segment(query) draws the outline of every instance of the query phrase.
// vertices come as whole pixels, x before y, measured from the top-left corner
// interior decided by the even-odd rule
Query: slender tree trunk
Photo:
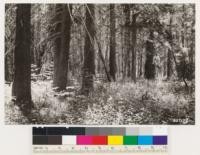
[[[124,60],[123,62],[124,58],[124,44],[123,31],[123,27],[122,29],[121,27],[120,32],[121,38],[120,36],[121,42],[121,65],[120,63],[121,67],[121,72],[120,73],[121,77],[124,77]]]
[[[163,75],[165,77],[167,77],[167,61],[168,57],[167,59],[168,49],[166,49],[164,53],[164,66],[163,70],[164,68]]]
[[[16,99],[16,103],[21,109],[24,115],[28,115],[30,111],[32,106],[31,95],[31,81],[30,83],[31,77],[31,50],[30,52],[31,44],[31,5],[29,4],[17,4],[16,17],[16,36],[15,40],[14,61],[14,80],[12,90],[12,97],[13,95]]]
[[[14,56],[14,52],[13,48],[11,51],[12,46],[14,46],[14,35],[9,37],[7,37],[9,38],[5,37],[5,80],[8,82],[12,82],[13,80],[13,76],[14,72],[13,74]],[[6,3],[5,8],[5,23],[6,23],[11,20],[10,19],[14,20],[14,23],[16,19],[15,14],[16,16],[15,9],[15,5],[7,5]],[[10,30],[13,31],[13,27],[11,30],[10,26],[12,26],[7,24],[6,27],[9,27]],[[15,25],[14,28],[16,27]]]
[[[98,74],[101,74],[101,60],[98,56],[97,58],[97,70]],[[101,32],[99,32],[100,34],[99,33],[100,37],[99,35],[101,41],[101,34],[102,36]]]
[[[131,58],[130,47],[127,54],[127,77],[131,77]],[[130,41],[129,43],[129,48],[130,46]]]
[[[6,81],[10,81],[9,67],[8,61],[8,57],[5,56],[5,79]]]
[[[167,58],[167,79],[170,79],[172,75],[173,71],[172,73],[172,64],[173,66],[172,61],[172,49],[168,49]],[[173,15],[171,12],[170,19],[170,23],[169,24],[170,28],[168,38],[169,42],[172,48],[173,45],[173,41],[172,30],[172,19],[173,21],[172,17],[173,19]]]
[[[168,49],[167,58],[167,79],[171,79],[170,78],[172,74],[172,53],[170,49]]]
[[[135,49],[136,43],[136,38],[137,32],[136,21],[137,15],[133,15],[132,18],[132,25],[131,23],[132,30],[131,28],[132,32],[132,45],[131,43],[132,47],[131,50],[132,48],[132,72],[131,77],[134,82],[136,82],[136,53]]]
[[[140,53],[140,61],[139,65],[140,63],[139,67],[140,65],[139,70],[139,77],[142,77],[143,72],[142,74],[143,69],[142,71],[143,65],[143,55],[144,54]]]
[[[130,30],[129,26],[130,28],[130,6],[128,4],[124,4],[124,9],[125,19],[124,34],[124,47],[125,45],[124,52],[125,50],[124,59],[124,79],[127,75],[127,77],[130,77],[130,33],[129,28]]]
[[[33,59],[32,63],[36,64],[37,68],[38,68],[37,73],[40,73],[40,70],[42,66],[42,60],[41,56],[42,54],[40,53],[45,52],[41,50],[42,44],[39,42],[43,39],[40,38],[44,38],[40,35],[42,34],[41,27],[41,20],[36,17],[35,13],[41,12],[41,6],[38,4],[34,4],[32,11],[33,11],[33,19],[37,20],[35,21],[34,21],[33,25],[33,29],[32,33],[33,35],[32,39],[33,37],[32,43],[33,41],[32,52],[32,59]]]
[[[105,66],[108,66],[109,58],[109,44],[105,44],[106,47],[105,52],[105,57],[104,58],[105,62]]]
[[[36,49],[35,53],[36,55],[36,61],[35,61],[38,68],[41,68],[41,59],[40,55],[41,49],[41,44],[39,44],[40,40],[41,32],[40,27],[41,29],[41,24],[39,20],[36,24],[35,34],[35,38],[36,40],[35,45],[37,46]],[[37,11],[39,11],[38,9]]]
[[[82,93],[86,95],[88,95],[91,90],[93,90],[93,76],[95,73],[95,60],[94,62],[95,56],[94,45],[95,29],[95,25],[93,19],[93,17],[95,17],[94,5],[92,4],[87,4],[86,9],[85,18],[86,16],[86,35],[85,39],[84,54],[84,61],[83,70],[82,87]]]
[[[155,77],[155,65],[153,63],[153,59],[155,51],[153,43],[154,35],[153,37],[153,32],[151,29],[150,32],[149,38],[146,42],[146,55],[145,70],[145,78],[150,79],[154,79]]]
[[[55,46],[56,46],[54,54],[54,71],[53,86],[59,88],[56,90],[63,90],[65,89],[67,84],[68,68],[69,53],[70,41],[70,35],[71,19],[70,14],[71,10],[71,6],[69,3],[69,8],[67,5],[61,4],[57,4],[56,7],[56,12],[57,14],[56,19],[58,22],[57,26],[56,27],[56,33],[60,33],[58,38],[55,41]]]
[[[183,14],[182,17],[183,21],[182,22],[182,26],[181,37],[182,47],[183,47],[187,46],[185,44],[185,4],[183,4],[182,7]]]
[[[110,4],[110,57],[109,62],[110,70],[110,74],[113,80],[116,81],[116,51],[115,47],[116,49],[115,34],[115,13],[114,8],[115,10],[115,6],[114,4]]]
[[[195,21],[193,21],[192,24],[191,31],[191,35],[192,39],[190,43],[190,47],[189,58],[189,62],[193,65],[194,65],[194,61],[195,47]],[[195,9],[193,6],[193,14],[195,17]]]
[[[102,68],[101,61],[100,57],[97,57],[97,70],[98,74],[102,74]],[[98,9],[96,15],[99,19],[100,22],[102,22],[101,9],[102,8],[96,8]],[[98,35],[99,40],[102,40],[103,36],[102,38],[102,34],[105,33],[100,30],[99,33],[99,37]],[[102,42],[103,44],[105,43],[103,42]]]
[[[80,59],[81,65],[84,59],[83,52],[83,41],[82,36],[83,34],[82,27],[79,28],[80,34],[76,37],[80,37],[76,39],[78,39],[79,50],[80,54]]]

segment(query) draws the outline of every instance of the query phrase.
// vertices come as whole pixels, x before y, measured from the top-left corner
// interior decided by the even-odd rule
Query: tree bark
[[[182,20],[182,26],[181,37],[182,47],[186,47],[185,40],[185,15],[186,17],[185,10],[185,4],[183,4],[182,7],[183,14],[182,17],[183,22]]]
[[[93,90],[93,76],[95,73],[95,60],[94,62],[95,56],[94,45],[95,29],[95,25],[92,16],[95,17],[94,5],[92,4],[87,4],[86,9],[85,18],[86,16],[86,32],[84,50],[84,59],[83,70],[82,87],[82,92],[83,94],[88,95],[91,90]]]
[[[141,51],[140,56],[139,69],[139,77],[142,77],[143,71],[142,67],[143,69],[143,53]]]
[[[113,80],[116,81],[116,51],[115,47],[116,49],[115,34],[115,13],[114,8],[115,10],[115,6],[114,4],[110,4],[110,57],[109,62],[110,70],[110,74]]]
[[[34,36],[35,41],[36,42],[34,42],[36,46],[35,51],[35,62],[38,68],[41,68],[41,59],[40,55],[41,49],[41,45],[39,45],[41,34],[41,22],[38,20],[35,24],[35,28],[34,33],[35,31],[35,38]],[[39,11],[39,10],[40,9],[36,10]]]
[[[124,40],[123,35],[124,33],[123,28],[120,28],[120,33],[121,47],[121,61],[120,66],[121,64],[121,69],[120,76],[123,77],[124,77]]]
[[[194,61],[195,49],[195,21],[193,20],[191,28],[191,40],[190,47],[189,58],[189,62],[193,65],[194,65]],[[193,16],[195,16],[195,7],[192,7],[193,12]]]
[[[173,71],[172,70],[172,64],[173,66],[172,61],[172,49],[168,49],[167,58],[167,79],[170,79],[172,75]],[[171,46],[172,47],[173,47],[173,43],[172,28],[172,19],[173,21],[172,17],[173,19],[173,15],[171,12],[170,15],[171,13],[170,18],[169,28],[171,28],[169,30],[168,39]]]
[[[14,62],[14,49],[11,48],[15,45],[14,44],[15,35],[10,35],[9,37],[5,35],[5,66],[5,78],[6,82],[10,82],[9,83],[13,81],[13,72],[14,66],[13,68]],[[16,19],[15,15],[16,17],[15,9],[15,5],[10,4],[6,4],[5,7],[5,23],[9,22],[12,19],[14,23]],[[16,27],[16,25],[8,24],[6,24],[5,27],[5,29],[9,29],[11,33]]]
[[[135,52],[136,41],[137,29],[136,22],[137,14],[133,14],[135,15],[132,15],[132,25],[131,23],[132,30],[131,28],[132,32],[131,31],[132,35],[131,37],[132,37],[131,41],[132,39],[132,45],[131,43],[132,47],[131,49],[132,51],[132,72],[131,76],[132,80],[136,83],[136,50]]]
[[[153,63],[153,59],[155,51],[153,43],[153,37],[154,39],[153,32],[151,29],[150,32],[149,38],[146,42],[146,55],[145,70],[145,78],[150,79],[154,79],[155,77],[155,65]]]
[[[25,115],[29,114],[30,111],[32,106],[31,95],[31,81],[30,83],[31,77],[31,49],[30,51],[31,45],[31,5],[29,4],[17,4],[16,17],[16,35],[15,40],[14,61],[14,78],[12,90],[12,97],[13,95],[16,99],[16,103],[21,109],[24,114]]]
[[[56,33],[60,33],[60,35],[55,41],[54,63],[54,71],[53,86],[57,88],[58,91],[66,89],[68,73],[68,64],[69,56],[70,38],[71,19],[70,15],[71,9],[72,6],[69,3],[69,8],[67,5],[61,4],[57,4],[56,7],[56,12],[57,14],[56,19],[58,23],[56,26]]]
[[[125,51],[124,56],[124,78],[126,77],[130,77],[130,27],[129,29],[130,25],[130,6],[128,4],[124,4],[124,10],[123,10],[125,15],[125,19],[124,32],[124,53]]]
[[[169,48],[168,50],[167,57],[167,79],[170,79],[172,74],[172,52]]]

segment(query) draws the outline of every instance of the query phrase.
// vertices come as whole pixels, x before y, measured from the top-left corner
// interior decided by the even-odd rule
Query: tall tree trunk
[[[124,33],[123,28],[120,28],[120,33],[121,47],[121,61],[120,66],[121,64],[121,72],[120,73],[122,79],[124,76],[124,40],[123,35]]]
[[[153,37],[153,32],[151,29],[150,32],[149,38],[146,42],[146,55],[145,70],[145,78],[150,79],[154,79],[155,77],[155,65],[153,63],[153,59],[155,51],[153,43],[154,35]]]
[[[69,8],[67,5],[61,4],[57,4],[56,7],[56,15],[57,13],[56,19],[58,23],[56,26],[56,33],[60,34],[59,35],[59,37],[55,40],[55,44],[54,61],[54,71],[53,86],[59,88],[56,90],[63,90],[65,89],[67,84],[68,68],[69,53],[70,39],[70,35],[71,19],[70,14],[72,5],[69,4]]]
[[[129,32],[130,28],[130,6],[128,4],[124,4],[124,10],[123,10],[125,15],[125,19],[124,32],[124,53],[125,51],[124,56],[124,79],[127,75],[127,77],[130,77],[130,30]]]
[[[85,18],[86,16],[86,33],[84,49],[84,59],[83,70],[82,87],[82,92],[83,94],[88,95],[91,90],[93,90],[93,76],[95,73],[95,60],[94,62],[95,56],[94,45],[95,29],[95,25],[93,19],[93,17],[95,17],[94,5],[92,4],[87,4],[86,9]]]
[[[101,74],[101,61],[99,57],[97,57],[97,70],[98,74]],[[101,30],[99,33],[100,36],[99,37],[101,41],[101,35],[102,37]]]
[[[143,69],[143,53],[141,51],[140,55],[140,59],[139,68],[139,77],[142,77],[143,72],[142,67]]]
[[[39,44],[41,35],[41,29],[40,31],[41,27],[41,23],[39,20],[34,24],[36,24],[35,27],[36,27],[34,31],[35,32],[35,36],[34,39],[35,37],[35,42],[34,42],[37,47],[34,49],[36,50],[35,53],[35,58],[36,58],[35,62],[38,68],[41,68],[41,59],[40,55],[41,49],[41,45]],[[39,11],[38,9],[37,11]]]
[[[195,20],[193,20],[191,28],[191,39],[192,37],[190,44],[189,60],[189,62],[193,65],[194,65],[194,61],[195,47]],[[195,8],[193,5],[192,9],[193,11],[193,16],[195,16]]]
[[[13,67],[14,69],[13,65],[14,61],[13,62],[14,58],[14,50],[12,48],[14,45],[14,37],[16,36],[12,35],[10,37],[6,37],[5,35],[5,80],[8,82],[12,82],[13,80]],[[5,7],[5,23],[6,23],[12,19],[13,21],[14,23],[16,19],[15,15],[16,17],[15,9],[15,5],[10,4],[6,4]],[[13,25],[6,24],[5,27],[5,29],[9,28],[9,29],[12,34],[13,30],[17,27],[15,26],[11,26]]]
[[[16,36],[15,40],[14,61],[14,78],[12,90],[12,97],[13,95],[16,99],[16,103],[21,109],[24,115],[28,115],[30,111],[32,106],[31,95],[31,81],[30,83],[31,77],[31,50],[30,52],[31,44],[31,5],[29,4],[17,4],[16,17]]]
[[[167,59],[168,49],[166,49],[164,53],[164,62],[163,66],[164,64],[163,71],[163,76],[166,77],[167,77],[167,61],[168,57]]]
[[[182,47],[183,47],[187,46],[185,44],[185,15],[186,17],[185,10],[185,4],[182,5],[183,16],[182,14],[182,18],[183,22],[182,20],[182,25],[181,38]]]
[[[172,52],[169,48],[168,50],[167,57],[167,79],[171,79],[170,78],[172,74]]]
[[[97,57],[97,72],[98,74],[102,74],[102,68],[101,61],[100,57]],[[98,9],[96,15],[99,19],[97,19],[101,22],[102,22],[101,9],[102,8],[96,8]],[[101,40],[102,40],[103,37],[102,36],[104,32],[103,33],[100,29],[98,37],[100,41]],[[103,44],[105,43],[103,42],[102,42]]]
[[[132,30],[131,28],[132,32],[132,37],[131,35],[132,39],[130,40],[132,40],[131,44],[132,46],[131,51],[132,49],[132,72],[131,77],[134,82],[136,82],[136,50],[135,52],[136,41],[137,29],[136,22],[137,14],[133,14],[135,15],[132,15],[132,22],[131,26]]]
[[[173,66],[172,61],[172,49],[168,49],[167,58],[167,79],[170,79],[173,72],[172,71],[172,64]],[[172,48],[173,46],[173,42],[172,29],[172,25],[173,15],[174,14],[170,13],[170,20],[169,27],[170,29],[169,30],[168,39],[171,46]]]
[[[113,80],[116,81],[116,51],[115,47],[116,49],[115,34],[115,13],[114,8],[115,10],[115,6],[114,4],[110,4],[110,57],[109,62],[110,70],[110,74]]]

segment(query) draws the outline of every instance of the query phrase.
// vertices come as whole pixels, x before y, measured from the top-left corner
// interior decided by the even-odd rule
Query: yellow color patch
[[[108,145],[123,145],[123,136],[108,136]]]

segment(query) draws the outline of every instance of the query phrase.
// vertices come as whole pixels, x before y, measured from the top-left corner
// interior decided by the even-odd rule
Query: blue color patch
[[[153,136],[138,136],[138,145],[153,145]]]

